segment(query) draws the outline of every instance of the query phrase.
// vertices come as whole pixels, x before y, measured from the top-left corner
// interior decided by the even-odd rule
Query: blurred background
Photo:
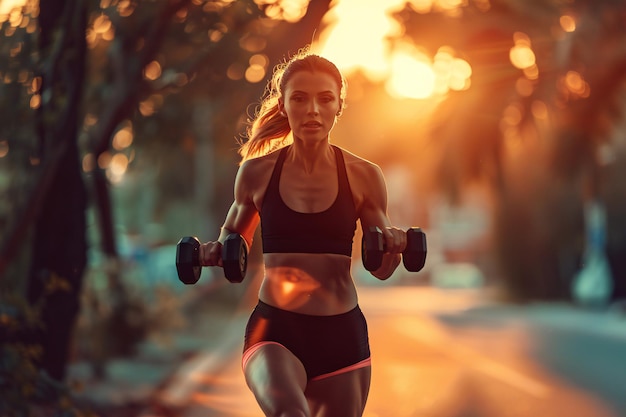
[[[623,319],[626,289],[626,99],[626,4],[616,0],[222,0],[85,0],[65,1],[0,0],[0,341],[0,393],[2,415],[32,415],[40,412],[81,414],[81,401],[107,415],[111,396],[94,405],[89,388],[110,380],[121,357],[131,361],[152,345],[171,354],[153,368],[155,385],[162,384],[170,369],[207,346],[202,334],[216,317],[230,317],[253,306],[262,269],[260,244],[251,247],[249,278],[238,286],[226,285],[221,269],[205,268],[199,284],[189,288],[178,281],[175,266],[176,243],[185,234],[213,240],[231,203],[239,159],[236,150],[275,66],[306,45],[337,64],[348,80],[347,108],[331,135],[332,142],[380,165],[388,182],[390,218],[398,227],[422,226],[429,240],[426,267],[417,274],[400,270],[383,284],[367,274],[360,263],[360,234],[354,240],[354,278],[363,291],[382,288],[416,291],[415,302],[430,293],[441,307],[463,296],[512,307],[522,316],[538,305],[567,308],[566,319],[588,311],[596,320]],[[608,381],[606,400],[624,416],[624,378]],[[613,369],[626,369],[624,344],[615,348],[622,360]],[[133,399],[134,413],[146,403]]]

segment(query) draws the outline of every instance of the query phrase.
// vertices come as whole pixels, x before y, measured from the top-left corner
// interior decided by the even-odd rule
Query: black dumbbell
[[[408,271],[417,272],[423,268],[425,263],[427,250],[426,239],[425,233],[418,227],[414,227],[407,230],[407,245],[402,254],[403,264]],[[364,233],[362,241],[362,258],[365,268],[369,271],[377,270],[381,266],[383,255],[386,251],[385,245],[382,232],[378,227],[372,226]]]
[[[246,241],[238,234],[234,233],[227,236],[222,246],[222,258],[224,273],[227,280],[233,283],[241,283],[246,276],[248,251]],[[180,281],[188,285],[194,284],[199,280],[201,273],[201,268],[199,260],[199,253],[200,241],[195,237],[187,236],[180,239],[177,245],[176,258],[176,267]]]

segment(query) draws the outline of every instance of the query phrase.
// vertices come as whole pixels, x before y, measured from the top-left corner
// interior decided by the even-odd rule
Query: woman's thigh
[[[268,344],[257,349],[248,360],[245,366],[244,373],[247,384],[253,393],[260,407],[267,416],[275,415],[279,411],[301,411],[303,415],[309,416],[308,405],[304,393],[307,383],[306,372],[301,362],[286,348],[277,344]]]
[[[305,391],[305,395],[309,404],[312,417],[361,417],[363,413],[367,400],[369,392],[371,377],[371,367],[367,366],[341,374],[318,380],[310,381]]]

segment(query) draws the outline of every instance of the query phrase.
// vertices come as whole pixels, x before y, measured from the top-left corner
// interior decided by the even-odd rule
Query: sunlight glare
[[[0,0],[0,15],[7,15],[15,8],[20,8],[26,4],[26,0]]]
[[[387,11],[404,3],[403,1],[397,0],[382,2],[375,0],[341,0],[335,2],[324,18],[329,27],[320,36],[322,47],[320,53],[334,62],[347,74],[359,70],[363,71],[367,77],[374,81],[382,81],[389,73],[388,45],[384,38],[399,34],[402,28],[398,22],[386,13]]]
[[[432,96],[435,86],[435,75],[431,66],[426,62],[406,53],[396,53],[391,60],[391,71],[392,75],[386,84],[387,90],[393,97],[400,98],[407,98],[422,99]]]
[[[327,28],[320,36],[319,44],[313,45],[313,50],[334,62],[347,77],[353,73],[359,71],[372,82],[385,82],[386,91],[393,97],[402,98],[423,99],[447,93],[451,90],[464,90],[470,87],[471,67],[466,61],[454,57],[455,53],[450,47],[442,47],[433,59],[415,45],[408,43],[391,43],[390,39],[403,34],[404,28],[390,13],[401,9],[407,4],[406,0],[393,0],[382,2],[374,0],[335,0],[324,18]],[[451,0],[446,2],[430,0],[415,0],[410,2],[412,8],[420,12],[430,10],[433,6],[449,8],[458,8],[466,3],[462,0]]]

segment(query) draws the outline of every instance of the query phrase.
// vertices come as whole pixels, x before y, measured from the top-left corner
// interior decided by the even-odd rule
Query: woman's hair
[[[340,107],[338,115],[340,115],[345,103],[346,83],[344,78],[338,69],[331,61],[318,55],[310,53],[307,47],[287,61],[276,66],[272,77],[268,83],[264,95],[252,121],[250,121],[246,132],[248,140],[240,145],[239,152],[242,157],[242,161],[267,154],[292,142],[291,128],[286,117],[280,115],[279,100],[283,95],[286,85],[295,73],[302,71],[321,72],[331,75],[335,80],[339,88]]]

